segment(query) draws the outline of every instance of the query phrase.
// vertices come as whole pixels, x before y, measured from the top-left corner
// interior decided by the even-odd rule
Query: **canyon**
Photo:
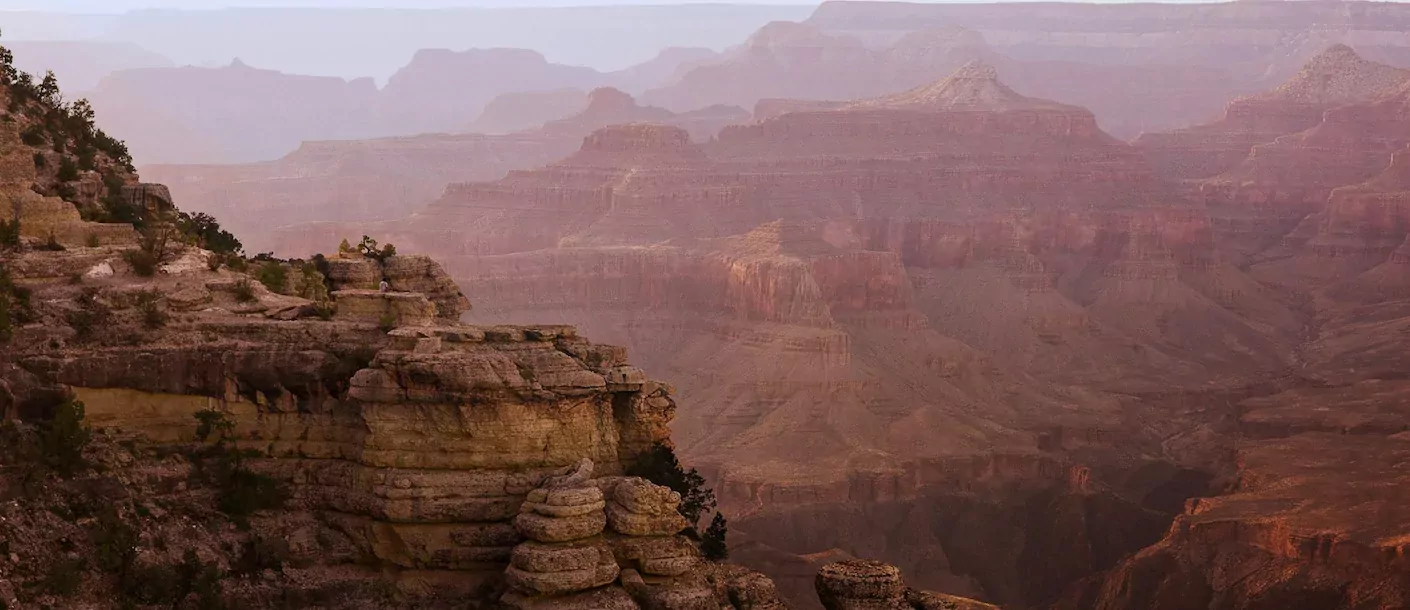
[[[579,151],[546,168],[513,171],[498,181],[453,185],[435,202],[406,218],[372,223],[314,223],[277,230],[281,250],[301,253],[362,233],[432,253],[476,300],[474,322],[570,321],[594,336],[627,345],[651,374],[670,379],[695,408],[681,411],[674,435],[682,453],[709,475],[744,542],[740,561],[771,574],[789,601],[806,604],[808,573],[837,552],[885,558],[924,586],[1016,607],[1105,608],[1280,607],[1304,599],[1320,608],[1401,607],[1400,525],[1392,510],[1401,432],[1390,330],[1404,323],[1398,252],[1403,248],[1404,142],[1395,140],[1404,72],[1335,45],[1316,54],[1284,84],[1234,101],[1221,121],[1124,143],[1104,133],[1084,108],[1023,95],[1003,82],[998,67],[974,60],[935,84],[849,103],[779,102],[769,118],[724,128],[714,140],[699,143],[679,128],[647,124],[610,126],[586,136]]]
[[[670,448],[674,390],[627,363],[624,348],[589,342],[565,325],[468,325],[456,320],[472,305],[439,264],[425,256],[341,249],[334,257],[300,261],[245,257],[204,247],[230,248],[218,232],[190,229],[163,186],[139,181],[125,152],[81,119],[62,124],[52,117],[71,112],[19,80],[0,87],[7,112],[0,128],[0,196],[8,205],[0,267],[0,415],[0,481],[1,603],[6,607],[239,607],[617,609],[786,608],[769,578],[711,556],[712,525],[700,542],[678,491],[629,473]],[[897,568],[877,561],[831,563],[818,579],[817,592],[829,609],[879,602],[908,608],[993,608],[986,604],[906,586]],[[49,172],[44,150],[24,141],[34,124],[56,142],[101,142],[86,173]],[[141,222],[104,222],[93,215],[98,204],[112,214],[126,205]],[[77,153],[53,151],[55,165],[73,163]],[[101,187],[77,189],[98,174]]]
[[[1401,339],[1410,316],[1410,87],[1402,7],[1351,2],[1194,5],[919,5],[830,1],[801,23],[774,22],[723,54],[681,50],[635,73],[673,82],[646,90],[566,82],[586,72],[529,58],[556,75],[500,91],[462,91],[436,112],[498,132],[310,142],[281,160],[241,165],[152,165],[118,186],[89,176],[74,189],[36,158],[0,125],[2,176],[25,244],[5,264],[41,305],[5,351],[6,412],[25,416],[62,396],[82,399],[92,424],[120,435],[134,468],[152,469],[159,449],[193,443],[198,414],[214,408],[230,417],[230,442],[292,491],[288,512],[257,515],[257,535],[304,540],[317,582],[389,581],[401,597],[471,596],[514,608],[630,607],[1389,610],[1410,607],[1405,540],[1406,372]],[[79,218],[118,196],[150,207],[212,212],[257,250],[318,262],[255,258],[255,270],[287,264],[295,278],[266,291],[195,244],[146,281],[124,255],[142,242],[128,227]],[[682,498],[632,475],[654,447],[669,446],[708,481],[729,524],[732,565],[705,561],[677,521]],[[125,305],[138,288],[158,291],[172,321],[144,331]],[[99,302],[121,313],[112,328],[83,339],[67,314]],[[400,254],[337,245],[361,236],[395,244]],[[422,62],[476,62],[478,52],[421,57]],[[414,75],[429,92],[443,69]]]
[[[338,217],[350,220],[384,220],[400,217],[441,194],[449,183],[497,179],[510,171],[543,166],[571,153],[591,131],[612,124],[652,120],[681,126],[698,139],[709,139],[728,124],[747,121],[748,112],[738,108],[715,108],[680,114],[638,104],[633,97],[617,89],[604,87],[585,94],[581,110],[570,116],[545,122],[535,128],[498,135],[442,134],[361,140],[306,142],[295,152],[272,162],[230,165],[144,165],[143,174],[168,186],[187,211],[213,214],[244,239],[251,252],[277,251],[288,255],[273,240],[271,228]]]

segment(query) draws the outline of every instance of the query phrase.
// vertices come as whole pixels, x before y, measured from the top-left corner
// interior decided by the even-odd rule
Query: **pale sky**
[[[65,12],[110,13],[143,8],[166,8],[207,9],[229,7],[350,7],[414,8],[483,7],[634,5],[656,5],[701,3],[699,0],[443,0],[0,0],[0,10],[36,10]],[[713,3],[732,4],[816,5],[818,0],[736,0]]]

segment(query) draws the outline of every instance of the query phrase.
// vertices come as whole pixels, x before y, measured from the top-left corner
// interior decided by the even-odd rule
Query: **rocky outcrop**
[[[1164,174],[1177,179],[1207,178],[1231,169],[1249,155],[1254,146],[1268,143],[1279,137],[1312,128],[1320,122],[1324,111],[1342,104],[1373,99],[1393,92],[1396,87],[1410,80],[1410,72],[1364,59],[1349,47],[1338,44],[1328,48],[1313,58],[1292,78],[1272,90],[1236,99],[1228,103],[1223,120],[1172,132],[1144,134],[1134,142]]]
[[[513,608],[608,607],[667,609],[706,607],[764,608],[780,604],[770,584],[750,584],[750,576],[703,565],[694,544],[678,534],[687,524],[675,509],[680,502],[679,494],[637,478],[605,477],[594,479],[592,462],[583,461],[547,481],[529,495],[514,524],[528,540],[515,547],[506,576],[512,590],[500,601]]]
[[[946,595],[910,589],[903,582],[900,571],[895,567],[878,561],[858,560],[846,560],[822,566],[816,577],[817,594],[825,610],[976,610],[997,609],[991,605]]]

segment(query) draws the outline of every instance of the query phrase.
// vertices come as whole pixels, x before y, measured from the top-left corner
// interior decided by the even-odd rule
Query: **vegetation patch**
[[[645,478],[655,484],[667,487],[680,494],[682,501],[678,509],[690,524],[687,533],[701,541],[702,552],[712,559],[725,559],[728,554],[726,542],[727,530],[727,521],[723,515],[715,510],[717,502],[713,490],[705,484],[704,477],[694,468],[687,470],[682,466],[670,446],[658,443],[639,457],[627,471],[627,475]],[[698,530],[701,517],[709,511],[715,511],[715,515],[702,537]]]

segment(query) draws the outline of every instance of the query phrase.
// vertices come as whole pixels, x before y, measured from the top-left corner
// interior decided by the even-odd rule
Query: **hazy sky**
[[[452,7],[582,6],[586,5],[669,4],[700,3],[700,0],[433,0],[0,0],[0,10],[9,9],[109,13],[148,7],[204,9],[238,6],[329,7],[437,8]],[[818,4],[820,0],[731,0],[723,3],[748,4],[777,4],[810,5]]]

